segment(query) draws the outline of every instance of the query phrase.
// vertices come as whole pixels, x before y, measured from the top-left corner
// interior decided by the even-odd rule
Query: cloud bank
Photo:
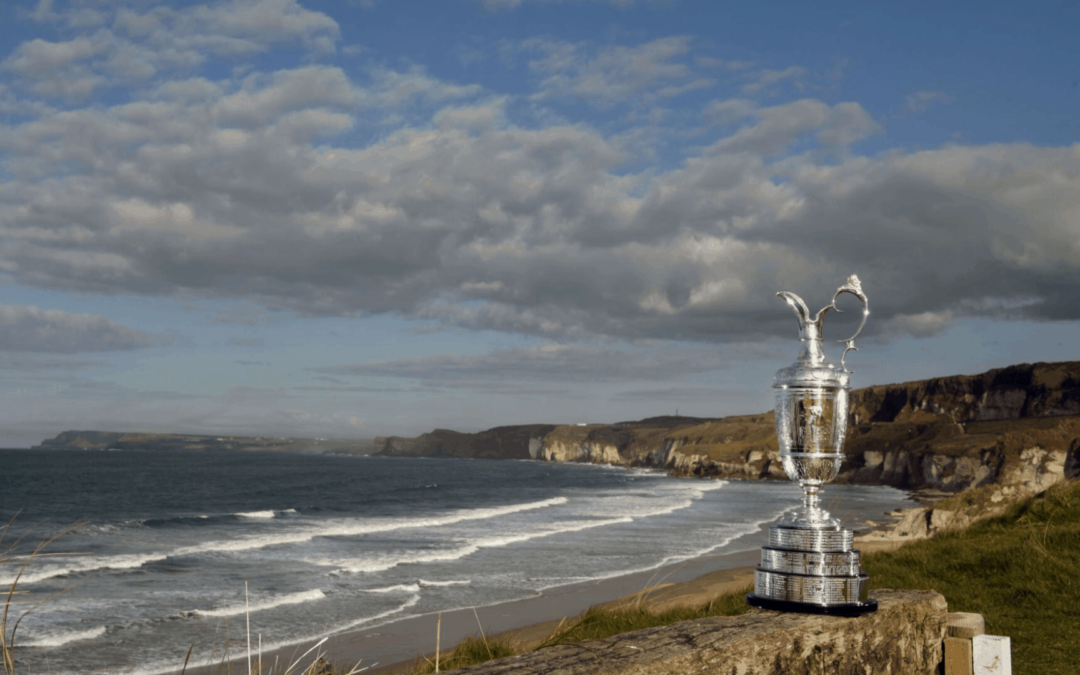
[[[41,309],[28,306],[0,305],[0,350],[20,352],[41,352],[70,354],[88,352],[124,351],[168,344],[173,341],[171,337],[148,334],[119,324],[104,316]],[[33,360],[38,368],[49,368],[52,361]],[[17,368],[22,361],[11,361],[7,367]],[[61,360],[60,364],[66,365],[71,362]]]
[[[790,320],[771,303],[775,291],[788,288],[821,305],[850,272],[860,274],[878,320],[867,329],[879,339],[936,334],[958,319],[974,316],[1059,321],[1080,319],[1080,144],[1042,148],[1024,144],[961,145],[860,157],[857,144],[883,131],[880,122],[857,101],[828,101],[804,95],[776,103],[777,90],[810,76],[801,66],[726,69],[683,36],[596,49],[539,39],[514,44],[513,53],[530,55],[535,88],[526,95],[508,95],[471,83],[445,82],[418,67],[373,66],[359,73],[319,61],[335,54],[339,30],[334,19],[289,0],[238,1],[175,10],[160,6],[80,17],[48,9],[49,20],[83,22],[77,36],[64,42],[26,41],[0,62],[0,273],[21,284],[51,289],[240,299],[304,315],[396,314],[469,329],[505,331],[566,341],[599,338],[743,342],[790,334]],[[640,169],[640,161],[675,136],[642,117],[625,117],[614,127],[570,121],[559,111],[582,104],[617,115],[690,93],[700,98],[693,145],[671,169]],[[209,62],[245,63],[274,44],[296,50],[298,64],[274,69],[238,68],[232,75],[210,74]],[[146,337],[101,323],[91,350],[128,348]],[[25,312],[12,339],[23,340],[50,321]],[[919,92],[908,104],[915,109],[943,100],[934,92]],[[89,104],[87,97],[120,86],[126,95]],[[54,337],[45,351],[74,351]],[[743,78],[725,84],[720,70]]]

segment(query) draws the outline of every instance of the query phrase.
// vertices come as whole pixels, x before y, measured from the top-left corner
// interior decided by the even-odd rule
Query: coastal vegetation
[[[965,529],[942,532],[933,538],[908,544],[894,551],[867,555],[863,564],[875,588],[917,588],[934,590],[945,596],[951,611],[982,613],[989,634],[1010,636],[1016,673],[1070,674],[1076,672],[1075,636],[1080,634],[1080,481],[1069,481],[1052,487],[1044,493],[1015,504],[1005,514],[980,521]]]

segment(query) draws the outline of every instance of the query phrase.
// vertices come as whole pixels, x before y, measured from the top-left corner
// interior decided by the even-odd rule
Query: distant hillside
[[[952,492],[1026,476],[1037,483],[1045,472],[1080,475],[1080,362],[1017,364],[973,376],[953,376],[859,389],[852,392],[848,436],[844,449],[846,456],[838,482],[890,485],[906,489],[928,489]],[[503,458],[602,463],[663,468],[674,474],[759,479],[787,479],[779,463],[773,412],[712,419],[669,416],[607,425],[533,425],[500,427],[470,435],[441,429],[415,438],[387,437],[375,439],[376,454],[394,456],[440,456]]]
[[[158,450],[215,451],[229,450],[260,451],[323,452],[339,454],[371,454],[374,448],[372,439],[307,439],[284,437],[257,437],[115,432],[99,431],[64,431],[54,438],[45,440],[31,450],[99,450],[116,449],[153,451]]]

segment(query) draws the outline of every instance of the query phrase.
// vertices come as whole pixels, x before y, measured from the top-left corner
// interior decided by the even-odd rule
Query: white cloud
[[[637,99],[646,101],[677,96],[692,90],[712,87],[716,82],[709,78],[697,76],[684,60],[690,49],[690,37],[676,36],[656,40],[633,47],[611,46],[602,48],[593,55],[588,54],[583,47],[549,40],[533,39],[523,42],[519,48],[528,52],[540,52],[543,57],[529,61],[530,68],[542,76],[540,97],[574,96],[605,105]]]
[[[171,339],[153,335],[121,325],[104,316],[63,312],[59,310],[44,310],[30,306],[0,305],[0,349],[21,352],[81,353],[139,349],[156,345],[168,344]],[[32,364],[36,370],[42,367],[41,360],[34,360]]]
[[[22,83],[38,94],[71,102],[85,99],[99,89],[142,82],[162,71],[188,71],[201,66],[211,57],[244,57],[262,52],[273,46],[297,45],[315,56],[334,52],[339,32],[338,24],[327,15],[305,9],[294,0],[232,0],[211,5],[201,4],[175,10],[165,6],[152,7],[142,12],[125,8],[116,9],[109,26],[105,13],[84,8],[57,14],[50,3],[40,3],[33,16],[41,20],[63,20],[70,28],[83,29],[100,26],[94,33],[63,42],[49,42],[40,38],[25,42],[0,63],[0,69],[19,75]]]
[[[751,112],[757,119],[756,123],[742,128],[716,145],[716,149],[723,152],[749,152],[756,155],[769,156],[782,152],[804,135],[813,133],[822,147],[845,147],[881,129],[858,103],[848,102],[830,106],[816,99],[802,99],[793,102],[766,108],[755,109]]]
[[[396,107],[418,97],[422,97],[431,102],[436,102],[474,96],[483,90],[479,85],[455,85],[428,76],[424,68],[419,66],[413,66],[406,72],[396,71],[385,68],[376,68],[372,73],[373,81],[373,89],[377,90],[382,104],[388,107]]]
[[[714,101],[707,106],[703,114],[706,120],[715,125],[724,126],[741,122],[751,117],[756,113],[757,107],[753,102],[747,99],[736,98]]]
[[[37,39],[22,43],[11,56],[3,60],[3,68],[36,79],[45,78],[51,75],[57,70],[67,67],[73,63],[86,60],[102,52],[107,47],[99,35],[94,38],[80,37],[67,42],[55,43]]]
[[[752,95],[757,94],[781,82],[790,80],[794,80],[798,87],[800,77],[806,74],[806,69],[798,66],[791,66],[782,70],[776,70],[764,69],[755,74],[756,80],[745,85],[741,89],[744,94]]]
[[[941,91],[919,91],[907,96],[906,103],[909,110],[913,112],[920,113],[925,111],[934,104],[948,104],[953,101],[952,97]]]
[[[877,342],[887,342],[908,337],[917,338],[937,337],[945,333],[953,321],[954,313],[950,310],[936,312],[930,311],[915,314],[894,316],[883,323],[880,329]]]
[[[324,66],[311,66],[303,68],[278,71],[268,78],[261,75],[253,75],[246,78],[240,91],[220,98],[214,103],[213,112],[222,126],[262,127],[281,117],[283,113],[315,109],[325,106],[342,107],[356,106],[363,94],[362,90],[355,87],[341,69]]]

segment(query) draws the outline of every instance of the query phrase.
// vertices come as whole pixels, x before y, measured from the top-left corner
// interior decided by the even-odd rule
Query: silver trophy
[[[778,371],[774,377],[776,430],[779,442],[779,455],[788,478],[799,483],[805,492],[803,504],[770,528],[769,546],[763,547],[760,564],[755,570],[755,591],[746,597],[750,605],[767,609],[853,616],[876,610],[878,602],[868,598],[868,575],[862,571],[860,552],[852,549],[853,534],[819,505],[819,490],[835,478],[841,466],[848,415],[849,372],[843,365],[847,352],[856,349],[853,342],[862,330],[869,313],[867,299],[855,274],[835,292],[832,302],[812,317],[802,298],[786,290],[778,293],[792,307],[798,318],[802,349],[795,364]],[[863,305],[863,318],[856,333],[846,340],[839,367],[827,361],[822,347],[822,321],[829,310],[842,311],[834,304],[841,293],[854,294]]]

